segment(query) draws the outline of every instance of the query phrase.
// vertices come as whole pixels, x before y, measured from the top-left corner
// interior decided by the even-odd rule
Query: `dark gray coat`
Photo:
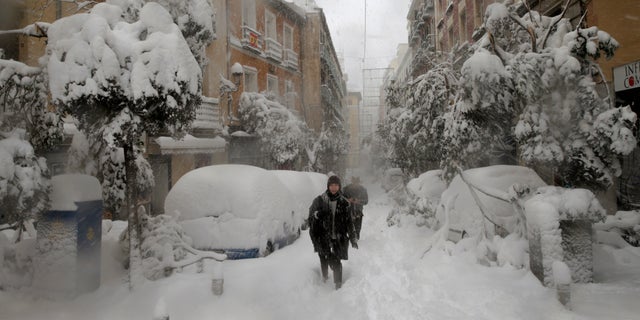
[[[355,229],[350,211],[349,203],[345,197],[340,192],[333,198],[337,200],[334,222],[336,238],[332,240],[331,235],[332,216],[330,206],[330,195],[328,189],[326,192],[316,197],[309,209],[309,218],[310,236],[316,252],[325,255],[334,255],[343,260],[348,259],[348,249],[349,241],[355,244],[356,238],[356,234]]]

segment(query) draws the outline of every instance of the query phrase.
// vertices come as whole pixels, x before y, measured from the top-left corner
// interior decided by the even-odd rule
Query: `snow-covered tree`
[[[337,120],[333,121],[325,121],[321,132],[316,138],[312,138],[306,150],[309,163],[309,167],[312,171],[319,172],[328,172],[332,171],[340,174],[344,172],[341,162],[348,153],[348,134],[340,121]]]
[[[382,130],[387,132],[389,141],[393,149],[391,163],[400,168],[411,177],[416,177],[421,173],[436,168],[439,164],[443,151],[444,115],[449,109],[455,98],[455,84],[457,80],[450,63],[442,63],[433,66],[433,68],[406,84],[395,84],[387,89],[387,103],[391,106],[385,124],[388,128]]]
[[[556,177],[562,185],[607,188],[612,182],[612,178],[620,174],[618,156],[627,154],[635,147],[636,141],[632,131],[636,116],[629,108],[612,109],[609,98],[603,98],[598,95],[593,77],[599,69],[594,61],[602,54],[610,58],[619,44],[605,32],[595,27],[573,29],[568,19],[563,18],[564,14],[554,17],[546,17],[532,10],[521,17],[516,14],[515,6],[508,7],[499,2],[488,6],[485,16],[485,37],[479,42],[474,55],[463,65],[461,82],[462,92],[460,103],[456,104],[457,120],[461,123],[460,128],[478,133],[477,138],[462,145],[468,149],[468,145],[503,146],[507,152],[514,138],[517,143],[519,159],[530,166],[553,168]],[[487,142],[486,137],[496,137]],[[469,133],[457,135],[469,137]]]
[[[135,208],[138,197],[139,188],[149,187],[153,182],[149,164],[141,155],[139,140],[143,133],[153,135],[164,133],[178,135],[186,129],[195,116],[195,108],[200,104],[201,78],[200,68],[179,29],[168,12],[157,3],[147,3],[140,9],[138,21],[131,23],[124,21],[122,9],[118,6],[105,3],[94,5],[90,13],[78,14],[57,20],[49,28],[46,60],[48,73],[57,75],[49,79],[52,99],[60,111],[72,115],[78,122],[79,129],[87,136],[94,154],[99,157],[100,171],[104,192],[114,195],[116,200],[126,198],[126,207],[128,211],[131,246],[132,269],[139,264],[139,223]],[[109,203],[116,211],[122,202]]]
[[[245,92],[241,95],[239,108],[238,112],[247,133],[256,135],[260,138],[262,151],[276,167],[289,167],[295,163],[303,154],[309,133],[309,130],[305,122],[297,118],[289,109],[277,102],[269,99],[262,94]]]
[[[192,53],[201,67],[207,64],[207,58],[205,54],[205,49],[216,38],[215,27],[215,22],[214,18],[215,14],[214,8],[209,0],[107,0],[107,2],[118,6],[122,9],[125,21],[132,23],[139,19],[139,12],[145,3],[154,2],[159,4],[165,8],[171,15],[174,22],[181,30],[183,36],[187,42]]]
[[[14,225],[18,228],[18,235],[22,230],[25,222],[37,218],[37,214],[44,212],[48,209],[50,201],[48,196],[51,190],[48,171],[45,159],[35,155],[33,148],[28,142],[18,136],[14,136],[0,140],[0,209],[4,222]]]
[[[0,59],[0,106],[3,110],[0,114],[0,169],[0,211],[4,217],[3,221],[17,226],[21,232],[22,227],[27,220],[36,219],[38,214],[48,209],[50,185],[48,178],[49,174],[45,159],[37,155],[51,148],[62,139],[62,126],[59,117],[54,113],[47,110],[47,102],[46,87],[42,70],[36,67],[31,67],[16,61]]]

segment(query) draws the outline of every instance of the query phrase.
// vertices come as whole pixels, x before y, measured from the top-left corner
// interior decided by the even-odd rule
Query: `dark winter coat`
[[[361,185],[350,184],[344,188],[344,193],[345,198],[349,199],[353,198],[358,200],[360,203],[352,203],[353,208],[355,212],[358,216],[363,216],[363,206],[368,203],[368,194],[366,189]]]
[[[357,238],[352,218],[350,212],[350,204],[340,191],[335,196],[331,196],[328,190],[315,198],[309,210],[309,218],[310,236],[316,252],[325,255],[334,255],[343,260],[348,260],[348,249],[349,241],[355,243]],[[336,199],[335,226],[335,240],[331,236],[331,229],[332,217],[330,205],[330,198]]]

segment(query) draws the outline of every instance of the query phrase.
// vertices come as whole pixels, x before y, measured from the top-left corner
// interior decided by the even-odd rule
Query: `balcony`
[[[299,67],[298,60],[298,54],[292,50],[290,49],[285,49],[284,52],[284,66],[288,67],[295,70],[298,70],[298,65]]]
[[[335,87],[340,88],[340,92],[341,96],[344,96],[346,92],[346,89],[343,89],[341,85],[339,80],[341,80],[343,76],[339,65],[337,60],[335,59],[333,53],[332,55],[331,48],[327,45],[322,45],[320,55],[321,53],[321,58],[322,68],[326,68],[327,72],[330,76],[335,82]]]
[[[283,54],[283,49],[281,44],[275,40],[271,38],[267,37],[265,40],[266,45],[265,52],[267,58],[275,61],[279,63],[282,62]]]
[[[246,25],[242,25],[242,38],[241,42],[243,47],[262,55],[263,49],[263,37],[261,33],[254,29]]]

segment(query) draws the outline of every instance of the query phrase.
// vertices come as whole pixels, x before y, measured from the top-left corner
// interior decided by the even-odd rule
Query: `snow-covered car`
[[[276,175],[279,179],[288,189],[294,198],[295,208],[295,218],[300,220],[295,221],[296,225],[301,224],[303,230],[307,228],[306,219],[308,215],[309,208],[315,197],[325,191],[327,187],[328,176],[324,174],[312,172],[303,172],[284,170],[273,170],[272,173]]]
[[[449,230],[449,239],[455,241],[467,236],[473,236],[479,234],[485,226],[490,230],[494,231],[494,226],[484,217],[465,182],[457,175],[442,194],[436,213],[436,219],[441,227],[447,226]],[[533,191],[547,184],[531,169],[521,166],[498,165],[471,169],[464,171],[465,178],[472,183],[481,187],[507,192],[512,185],[517,184],[528,187]],[[490,197],[476,190],[479,199],[483,206],[502,228],[509,232],[513,231],[515,210],[511,204],[501,200]]]
[[[179,222],[193,242],[194,247],[203,250],[223,251],[230,259],[238,259],[264,256],[295,241],[299,236],[304,213],[300,211],[295,194],[291,192],[289,187],[281,181],[280,174],[253,166],[228,164],[208,166],[190,171],[177,181],[165,199],[165,213],[178,216]]]

